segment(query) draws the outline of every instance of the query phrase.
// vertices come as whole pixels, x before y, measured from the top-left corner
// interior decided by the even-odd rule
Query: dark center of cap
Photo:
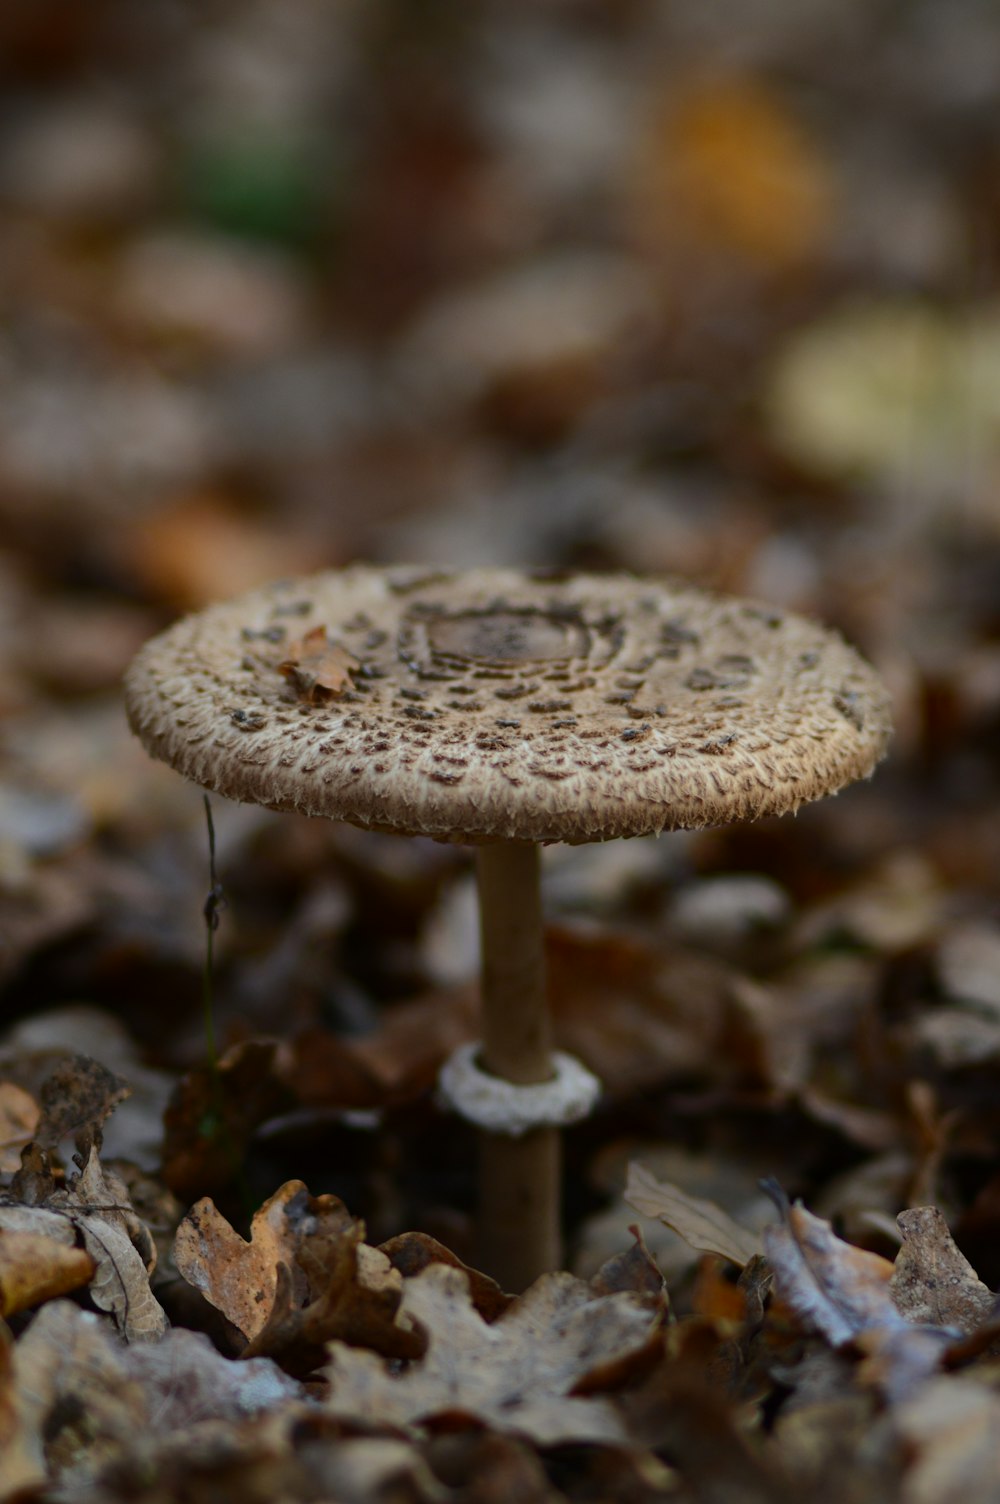
[[[539,610],[495,610],[438,617],[427,624],[427,640],[434,656],[501,665],[585,657],[589,650],[589,633],[579,621],[564,618]]]

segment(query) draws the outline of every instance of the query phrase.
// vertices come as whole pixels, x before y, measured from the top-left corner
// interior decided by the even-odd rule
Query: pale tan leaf
[[[354,1350],[337,1341],[329,1344],[330,1411],[339,1417],[378,1426],[407,1427],[441,1416],[468,1416],[499,1430],[525,1436],[544,1446],[576,1441],[624,1443],[629,1437],[623,1420],[607,1397],[579,1393],[598,1372],[621,1373],[624,1362],[638,1360],[657,1339],[660,1303],[631,1293],[596,1296],[586,1284],[567,1274],[544,1275],[493,1324],[485,1323],[471,1303],[468,1280],[459,1269],[435,1262],[405,1283],[399,1315],[418,1324],[427,1333],[427,1354],[400,1374],[370,1352]]]
[[[988,1388],[969,1379],[952,1376],[934,1379],[893,1412],[893,1428],[904,1450],[907,1465],[900,1497],[904,1504],[996,1504],[1000,1474],[1000,1398]]]
[[[739,1224],[714,1202],[692,1196],[675,1185],[657,1179],[641,1165],[633,1162],[629,1167],[624,1200],[640,1215],[659,1219],[693,1248],[723,1257],[741,1267],[762,1250],[761,1237]]]

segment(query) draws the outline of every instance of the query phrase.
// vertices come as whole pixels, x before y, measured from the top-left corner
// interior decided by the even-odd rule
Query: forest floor
[[[622,1504],[994,1504],[1000,1493],[1000,592],[1000,29],[989,7],[727,0],[713,7],[450,4],[220,3],[33,0],[4,7],[0,30],[0,1498],[440,1504],[614,1500]],[[475,1240],[476,1142],[434,1098],[439,1065],[476,1031],[477,930],[470,851],[214,800],[216,893],[201,791],[146,756],[125,725],[120,678],[140,643],[179,614],[263,581],[356,561],[528,565],[666,574],[803,612],[838,628],[876,665],[892,692],[896,735],[873,778],[783,820],[544,852],[546,951],[557,1038],[602,1078],[598,1111],[565,1133],[565,1268],[514,1294],[499,1289]],[[221,1059],[212,1073],[202,1005],[209,990]]]

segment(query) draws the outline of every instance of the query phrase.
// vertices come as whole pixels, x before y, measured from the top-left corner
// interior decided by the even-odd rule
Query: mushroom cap
[[[127,670],[126,701],[130,724],[148,750],[202,786],[239,801],[345,820],[364,827],[458,841],[516,840],[582,842],[722,824],[785,812],[872,773],[891,732],[887,693],[875,673],[838,635],[790,613],[666,580],[505,569],[450,572],[357,566],[270,585],[186,617],[147,643]],[[305,673],[318,644],[332,656],[329,675]]]

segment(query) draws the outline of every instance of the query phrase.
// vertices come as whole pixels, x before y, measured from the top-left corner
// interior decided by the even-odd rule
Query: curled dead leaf
[[[93,1146],[79,1174],[67,1189],[55,1192],[49,1200],[50,1208],[66,1215],[97,1266],[88,1293],[99,1310],[110,1312],[122,1337],[129,1342],[158,1340],[168,1328],[165,1314],[152,1292],[149,1276],[155,1266],[155,1248],[151,1236],[133,1209],[124,1183],[111,1169],[103,1167]]]

